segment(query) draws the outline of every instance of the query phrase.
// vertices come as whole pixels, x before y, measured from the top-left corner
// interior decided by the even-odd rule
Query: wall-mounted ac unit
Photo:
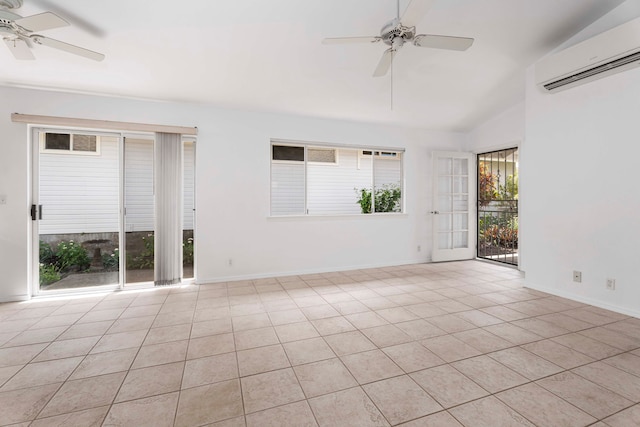
[[[635,19],[543,59],[536,64],[535,69],[536,83],[543,91],[553,93],[595,80],[606,76],[640,66],[640,18]]]

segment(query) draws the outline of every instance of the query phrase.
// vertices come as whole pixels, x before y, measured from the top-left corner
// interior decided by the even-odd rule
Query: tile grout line
[[[304,305],[303,307],[297,299],[304,298],[311,296],[314,298],[319,296],[324,302],[319,305],[326,305],[334,310],[337,310],[338,315],[327,317],[321,317],[314,320],[321,320],[333,318],[343,318],[348,324],[352,323],[345,317],[350,314],[345,314],[338,308],[339,302],[330,303],[330,299],[324,297],[330,295],[333,293],[347,293],[352,297],[354,302],[363,303],[362,295],[354,296],[350,293],[357,292],[356,287],[364,285],[364,288],[378,295],[376,298],[385,298],[396,304],[397,307],[407,310],[408,305],[413,305],[425,303],[430,304],[436,307],[438,306],[430,303],[433,301],[422,301],[418,298],[415,304],[399,303],[395,303],[394,299],[402,302],[402,296],[406,295],[407,297],[412,294],[420,291],[416,290],[411,292],[409,287],[415,284],[405,279],[399,275],[395,278],[389,278],[375,279],[375,275],[373,270],[369,270],[372,272],[370,278],[365,278],[361,277],[357,279],[349,279],[350,283],[345,283],[339,284],[333,283],[331,279],[311,276],[310,280],[318,280],[318,282],[307,283],[304,288],[294,288],[288,289],[284,287],[282,283],[278,282],[276,277],[276,281],[282,289],[278,290],[266,290],[274,284],[265,283],[262,287],[264,292],[259,292],[259,287],[255,285],[255,281],[250,281],[252,287],[255,293],[251,294],[253,302],[246,303],[242,304],[242,298],[246,294],[240,294],[236,295],[238,304],[235,304],[236,307],[243,305],[247,305],[246,309],[250,309],[249,305],[256,304],[262,308],[261,312],[265,314],[269,320],[270,326],[275,331],[275,326],[271,318],[270,313],[277,312],[282,310],[273,309],[273,307],[279,307],[280,298],[270,298],[278,295],[271,295],[272,292],[279,292],[282,290],[286,293],[293,304],[298,307],[297,310],[300,310],[306,319],[304,322],[310,324],[318,335],[318,337],[322,338],[322,342],[327,346],[333,350],[326,339],[327,336],[338,335],[345,332],[340,332],[329,334],[320,334],[319,330],[314,321],[310,320],[304,309],[318,306],[319,304]],[[608,329],[607,326],[619,323],[634,318],[627,316],[622,317],[616,317],[608,319],[608,321],[596,324],[592,324],[592,326],[580,329],[572,330],[574,329],[566,329],[566,332],[558,335],[544,336],[540,337],[540,339],[520,344],[517,344],[511,341],[507,340],[510,345],[507,347],[501,348],[491,351],[484,351],[476,348],[472,345],[463,340],[462,341],[474,348],[481,353],[477,356],[471,356],[449,362],[443,361],[443,364],[434,365],[425,369],[430,369],[434,367],[446,365],[450,366],[462,375],[468,377],[461,372],[452,364],[465,360],[483,356],[491,357],[492,360],[504,368],[511,370],[513,369],[510,368],[498,360],[494,359],[491,355],[498,352],[514,348],[519,348],[525,351],[527,351],[523,346],[537,342],[550,341],[560,346],[584,355],[595,360],[593,360],[571,368],[567,368],[561,367],[563,370],[557,373],[534,379],[526,378],[527,382],[493,393],[489,393],[489,396],[495,396],[497,399],[497,394],[525,385],[538,382],[546,378],[568,372],[583,366],[598,362],[602,362],[616,369],[618,369],[627,376],[636,377],[636,374],[624,369],[619,368],[604,361],[606,360],[624,354],[628,354],[635,355],[631,352],[637,351],[637,348],[630,349],[626,351],[625,350],[602,341],[597,338],[592,338],[589,336],[581,334],[586,331],[599,329],[600,328]],[[614,348],[620,352],[610,356],[600,357],[593,357],[588,353],[582,352],[583,348],[579,350],[554,340],[558,338],[576,334],[603,345],[604,346],[608,346]],[[544,322],[548,321],[540,317],[549,315],[558,314],[566,315],[578,322],[585,322],[581,318],[589,317],[586,312],[583,316],[583,311],[592,312],[594,317],[595,316],[607,317],[605,315],[597,310],[588,310],[594,307],[586,305],[579,305],[581,306],[569,307],[558,309],[559,307],[555,306],[553,310],[547,313],[540,314],[522,313],[526,316],[522,319],[507,321],[501,318],[498,318],[502,321],[497,324],[510,324],[516,327],[521,327],[513,323],[519,320],[530,319],[537,319]],[[469,294],[469,296],[477,296],[481,297],[486,294],[505,294],[514,291],[518,292],[522,291],[523,295],[519,296],[517,300],[512,302],[504,302],[500,303],[496,301],[491,301],[495,304],[488,307],[503,307],[517,310],[517,308],[526,308],[529,306],[525,306],[514,308],[510,308],[510,305],[519,303],[520,302],[531,302],[538,301],[542,304],[544,299],[549,299],[549,301],[563,301],[558,297],[550,296],[546,296],[543,294],[533,294],[528,290],[520,287],[518,288],[505,288],[502,290],[495,290],[480,294]],[[240,392],[243,404],[243,413],[245,412],[244,397],[242,390],[242,383],[241,379],[245,377],[240,377],[239,368],[240,366],[238,356],[238,350],[236,345],[235,334],[236,330],[231,320],[235,317],[233,314],[233,308],[234,304],[232,303],[233,299],[230,299],[234,296],[229,296],[229,290],[230,282],[225,284],[227,302],[226,307],[230,310],[228,315],[231,322],[231,330],[233,335],[234,347],[234,351],[236,358],[236,366],[238,378],[238,382],[240,383]],[[109,411],[115,404],[114,401],[120,391],[129,372],[131,372],[131,367],[140,353],[141,350],[144,346],[144,342],[149,335],[150,331],[155,328],[151,327],[141,329],[146,329],[146,332],[142,342],[137,348],[136,354],[133,359],[127,371],[123,380],[115,394],[109,407]],[[276,332],[276,337],[280,346],[283,350],[288,363],[288,369],[292,370],[296,379],[298,387],[300,387],[300,381],[294,366],[292,365],[290,356],[284,348],[284,345],[290,342],[297,342],[307,339],[298,339],[284,343],[282,341]],[[192,339],[191,335],[193,332],[193,327],[196,322],[195,315],[198,310],[198,306],[197,302],[202,298],[200,292],[204,290],[199,285],[196,292],[195,305],[191,310],[191,318],[189,336],[189,341]],[[67,326],[67,328],[52,340],[50,340],[46,346],[30,360],[23,367],[36,362],[32,362],[36,358],[54,342],[61,342],[56,340],[65,333],[82,318],[85,316],[83,315],[73,323]],[[487,307],[480,307],[468,306],[468,309],[457,311],[448,311],[445,315],[451,315],[459,318],[462,320],[469,322],[470,321],[460,315],[460,313],[475,311],[485,312],[482,309]],[[479,323],[470,322],[474,327],[468,331],[482,331],[498,338],[501,338],[501,336],[485,328],[492,325],[480,326]],[[358,388],[364,392],[369,398],[385,419],[387,417],[382,410],[371,398],[368,393],[364,390],[363,385],[374,383],[381,380],[374,380],[365,384],[358,384],[351,388]],[[118,320],[124,320],[121,316],[125,313],[126,309],[131,307],[136,298],[133,298],[114,321],[113,319],[110,330]],[[162,307],[165,307],[170,295],[178,295],[184,292],[177,292],[175,293],[169,292],[162,305],[161,309],[156,314],[154,318],[154,322],[160,314]],[[100,337],[93,346],[89,349],[88,353],[84,355],[83,360],[88,356],[98,343],[103,336],[110,335],[107,329]],[[355,327],[355,331],[361,334],[371,343],[371,339],[362,331],[367,329],[376,328],[377,326],[369,328],[361,328]],[[340,289],[340,291],[330,292],[319,292],[323,287],[334,286]],[[182,390],[182,384],[183,384],[187,361],[185,356],[182,375],[179,393],[181,394]],[[572,403],[562,398],[552,391],[540,386],[549,393],[557,397],[562,401],[576,407]],[[38,415],[42,412],[49,402],[58,393],[60,389],[67,381],[66,379],[52,396],[52,397],[42,408],[39,412]],[[384,308],[373,309],[372,307],[365,305],[368,310],[364,312],[378,314],[378,311],[388,309]],[[353,374],[351,371],[342,361],[342,357],[333,352],[335,357],[347,370],[352,376]],[[374,350],[382,351],[388,359],[390,356],[385,354],[384,349],[390,346],[382,347],[374,343],[373,342]],[[410,336],[411,340],[410,341],[426,347],[420,342],[425,340],[425,338],[414,338],[414,336]],[[413,372],[408,372],[400,368],[403,373],[390,378],[396,378],[404,376],[411,378],[410,375]],[[463,304],[465,302],[457,301],[455,297],[447,297],[437,301],[451,301]],[[434,338],[440,336],[450,336],[456,338],[455,335],[464,331],[448,333],[444,330],[445,334],[432,337]],[[289,290],[295,290],[297,289],[305,289],[314,294],[307,294],[305,293],[289,292]],[[630,337],[629,340],[633,339],[633,336],[618,331],[614,329],[609,330],[615,333],[620,334],[625,337]],[[378,269],[375,271],[387,271],[394,272],[396,271],[400,272],[409,270],[394,269],[390,268],[388,269]],[[385,321],[387,326],[393,326],[394,328],[398,328],[397,324],[403,322],[389,322],[386,318]],[[463,403],[453,407],[444,409],[443,411],[438,411],[432,414],[439,412],[449,412],[450,409],[460,406],[473,401],[473,400]],[[530,353],[546,361],[555,365],[553,361],[549,360],[545,357],[539,355],[535,353]],[[423,320],[430,324],[429,319],[431,317],[422,317],[418,315],[416,320]],[[177,422],[177,410],[179,407],[179,400],[176,405],[174,416],[174,423]],[[443,281],[460,281],[459,277],[456,279],[454,275],[450,278],[443,279]],[[447,283],[447,287],[454,289],[460,287],[474,286],[473,284],[469,285],[455,286],[451,287],[451,285]],[[386,290],[382,289],[396,288],[400,292],[390,293]],[[59,307],[40,319],[43,320],[50,316],[61,307]],[[575,311],[576,315],[581,315],[578,317],[574,317],[568,314],[571,311]],[[252,375],[259,375],[263,373],[276,371],[280,369],[274,369],[272,370],[258,373]],[[304,400],[308,403],[309,399],[303,389]],[[315,363],[318,361],[313,361],[311,362],[305,363],[295,366],[303,366],[309,364]],[[257,348],[265,347],[267,345],[258,345],[260,346],[248,348],[247,350]],[[421,270],[423,275],[432,274],[426,270]],[[108,299],[107,297],[103,297],[100,302],[96,303],[95,306]],[[348,355],[361,353],[372,350],[363,350],[353,353]],[[318,422],[318,418],[312,409],[312,413],[316,422]],[[61,358],[53,359],[51,360],[58,360],[68,358],[74,356],[66,356]],[[319,282],[321,280],[326,280],[334,284],[332,284]],[[322,395],[314,396],[314,398],[330,394],[333,392],[329,392]],[[435,292],[440,289],[446,289],[446,286],[432,290]],[[182,302],[180,298],[176,298],[176,303],[180,303]],[[5,383],[15,376],[19,371],[5,381]],[[433,398],[429,392],[425,390],[418,384],[427,394]],[[275,408],[274,406],[257,412],[259,412]],[[157,365],[152,366],[159,366],[172,362],[167,362]],[[347,280],[336,279],[337,282],[342,282]],[[411,273],[403,277],[413,277],[410,275],[415,273]],[[470,273],[465,277],[471,277],[474,273]],[[592,382],[589,378],[584,378],[585,381]],[[625,410],[629,408],[624,408],[615,413],[617,413]],[[289,402],[289,403],[277,406],[275,407],[283,406],[294,402]],[[595,382],[594,383],[601,387],[605,386]],[[91,307],[85,315],[94,309]],[[76,371],[78,367],[76,367],[69,377]],[[397,362],[391,358],[392,363],[396,364]],[[610,391],[617,394],[618,393],[605,387]],[[288,324],[303,323],[301,322],[294,322]],[[428,287],[423,287],[424,290],[429,290]],[[134,316],[133,319],[144,316]],[[631,406],[634,406],[638,402],[634,402]],[[69,305],[68,302],[61,306]],[[508,405],[507,405],[511,410],[515,410]],[[253,315],[251,314],[245,314],[243,311],[243,315]],[[475,381],[469,378],[469,380],[475,383]],[[255,327],[246,330],[256,329]],[[104,417],[108,416],[108,411]],[[245,414],[245,424],[246,422],[246,412]],[[488,315],[493,315],[489,313],[485,313]],[[135,399],[125,401],[129,402]],[[209,356],[203,356],[200,358],[207,357]],[[518,371],[512,370],[517,373],[519,373]],[[304,282],[304,278],[300,280]],[[389,298],[397,296],[397,298]],[[367,300],[366,296],[363,300]],[[282,305],[286,307],[286,303]],[[438,316],[430,316],[434,318]],[[212,335],[220,335],[219,333]],[[15,347],[7,347],[11,349]],[[575,374],[582,378],[579,374]],[[437,398],[433,400],[437,402]],[[208,333],[206,336],[211,336]],[[609,414],[608,417],[614,414]],[[458,298],[465,298],[463,297],[456,297]],[[22,310],[29,310],[26,308]],[[443,273],[447,273],[444,270]],[[360,282],[364,280],[364,283]],[[400,287],[404,287],[401,290]],[[450,295],[454,295],[451,292]],[[597,317],[593,318],[597,320]],[[188,345],[187,347],[187,353],[188,351]],[[6,347],[0,347],[1,349]],[[481,398],[474,400],[480,400]],[[291,295],[296,295],[295,297]],[[547,323],[554,324],[549,322]],[[403,422],[410,421],[408,420]],[[41,322],[39,321],[35,323]]]

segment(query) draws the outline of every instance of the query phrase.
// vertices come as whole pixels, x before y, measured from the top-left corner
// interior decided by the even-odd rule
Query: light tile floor
[[[0,305],[0,425],[33,426],[367,426],[580,426],[615,427],[640,425],[640,320],[525,288],[517,270],[475,261],[428,264],[182,287],[4,304]]]

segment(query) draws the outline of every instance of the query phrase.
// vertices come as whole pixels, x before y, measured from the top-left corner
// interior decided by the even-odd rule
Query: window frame
[[[405,215],[406,197],[405,192],[404,155],[406,151],[404,147],[384,147],[326,143],[316,142],[283,140],[271,138],[269,146],[269,218],[321,217],[342,216],[365,216],[385,215],[398,216]],[[367,213],[317,214],[309,213],[308,188],[308,176],[307,165],[335,167],[340,167],[339,154],[341,149],[357,150],[357,169],[360,169],[360,163],[362,158],[372,157],[371,186],[373,191],[375,187],[375,161],[380,160],[396,160],[400,162],[400,187],[401,193],[400,208],[399,212],[373,212]],[[298,164],[303,163],[304,169],[304,213],[282,214],[272,214],[273,180],[273,164]],[[288,146],[304,148],[304,160],[273,160],[273,146]],[[335,149],[336,163],[308,161],[308,148]],[[373,156],[363,154],[364,151],[370,151],[377,154]],[[394,156],[381,156],[380,153],[394,153]]]
[[[306,163],[321,166],[328,166],[337,167],[340,165],[339,158],[339,148],[335,147],[321,147],[309,145],[305,147],[305,159],[307,159],[309,149],[329,150],[333,150],[335,153],[335,157],[334,155],[335,161],[333,162],[322,162],[316,161],[306,160]]]
[[[40,142],[39,140],[40,153],[64,155],[101,156],[101,136],[93,133],[75,132],[50,132],[48,131],[40,133]],[[70,145],[69,149],[46,149],[46,134],[57,134],[70,135],[70,139],[69,143]],[[74,135],[91,136],[96,136],[96,151],[92,151],[74,150]]]
[[[357,166],[359,170],[361,167],[361,160],[371,158],[381,160],[399,160],[403,163],[404,160],[402,154],[405,152],[403,151],[383,150],[374,149],[370,150],[359,150],[358,153]],[[388,156],[380,154],[382,153],[395,154],[392,156]],[[370,152],[373,154],[365,154],[365,152]]]

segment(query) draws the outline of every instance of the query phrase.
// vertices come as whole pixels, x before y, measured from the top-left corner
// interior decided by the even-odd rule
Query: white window
[[[100,136],[86,134],[64,133],[45,132],[41,134],[40,151],[44,153],[80,154],[91,155],[95,155],[100,154]]]
[[[361,150],[361,156],[365,157],[375,155],[375,157],[384,158],[396,158],[399,154],[398,152],[386,151]]]
[[[331,164],[338,165],[338,150],[334,148],[326,148],[308,147],[307,150],[308,161],[311,162],[318,163]]]
[[[403,173],[402,156],[403,150],[368,150],[361,147],[342,147],[321,146],[299,143],[272,141],[271,148],[271,216],[302,215],[325,215],[387,213],[401,213],[403,208],[402,191]]]

